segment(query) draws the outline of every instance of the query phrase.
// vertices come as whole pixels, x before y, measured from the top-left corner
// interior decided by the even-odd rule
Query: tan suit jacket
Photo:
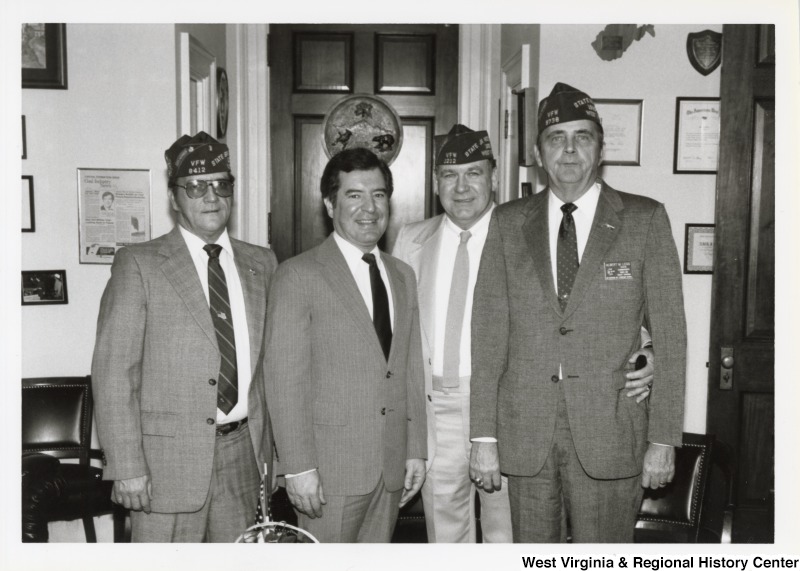
[[[119,480],[150,474],[153,492],[152,509],[157,512],[192,512],[201,508],[207,497],[213,464],[217,407],[217,385],[209,382],[218,378],[220,361],[215,330],[202,286],[185,242],[177,226],[170,233],[148,242],[120,249],[116,254],[110,277],[101,301],[92,372],[98,434],[107,459],[104,479]],[[277,262],[271,250],[231,239],[235,262],[243,288],[251,355],[252,378],[248,396],[248,426],[260,472],[271,463],[273,446],[262,378],[262,361],[267,295]]]
[[[383,253],[382,258],[389,277],[394,308],[393,341],[387,364],[367,308],[342,253],[331,235],[319,246],[281,264],[276,273],[268,307],[267,348],[264,363],[267,394],[271,409],[280,473],[295,474],[318,467],[325,495],[361,495],[373,491],[382,475],[388,492],[402,489],[406,459],[426,457],[426,431],[424,417],[421,350],[415,278],[410,267]]]
[[[625,478],[640,473],[648,441],[680,446],[682,438],[686,342],[681,268],[664,205],[645,197],[619,192],[603,184],[592,228],[566,309],[562,312],[555,292],[550,260],[548,226],[548,191],[500,206],[494,212],[482,258],[474,297],[471,402],[471,436],[497,436],[502,472],[524,476],[537,474],[547,458],[555,427],[557,402],[563,390],[572,434],[580,462],[587,473],[594,478]],[[624,394],[627,359],[639,346],[641,323],[647,323],[658,359],[650,401],[639,403]],[[559,381],[559,365],[564,369]]]
[[[432,359],[434,335],[435,295],[436,277],[441,239],[445,215],[443,214],[432,218],[403,226],[397,238],[392,254],[412,267],[417,277],[422,344],[423,367],[425,383],[427,427],[427,444],[428,450],[427,469],[430,469],[436,454],[436,440],[435,413],[431,396],[432,388]],[[463,408],[464,417],[464,426],[469,426],[469,406]]]

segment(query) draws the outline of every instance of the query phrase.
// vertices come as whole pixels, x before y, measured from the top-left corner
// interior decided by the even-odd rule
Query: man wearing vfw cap
[[[114,481],[112,500],[132,510],[132,540],[138,542],[231,542],[254,521],[261,477],[265,469],[271,474],[272,440],[264,390],[261,360],[264,335],[267,293],[277,262],[272,251],[231,238],[225,228],[231,213],[234,185],[228,147],[202,132],[192,137],[183,135],[166,152],[170,204],[179,222],[171,232],[153,240],[119,249],[101,302],[92,371],[98,433],[107,461],[103,478]]]
[[[446,213],[431,219],[410,224],[401,229],[393,253],[415,269],[418,284],[425,378],[428,437],[428,473],[422,491],[429,542],[476,542],[475,499],[476,487],[469,477],[470,440],[469,435],[471,355],[471,325],[473,290],[478,273],[478,265],[486,238],[498,183],[496,165],[488,133],[456,124],[447,135],[435,137],[434,175],[435,189]],[[512,542],[507,483],[504,478],[490,489],[477,486],[481,503],[481,529],[483,542]],[[630,373],[632,394],[646,393],[652,370],[651,364],[646,369]]]
[[[536,160],[549,176],[546,191],[496,208],[490,225],[475,289],[473,309],[473,362],[471,396],[471,436],[495,438],[497,442],[474,443],[470,474],[488,486],[499,480],[501,471],[508,476],[514,542],[557,542],[561,536],[561,508],[566,508],[574,542],[631,542],[643,488],[667,486],[674,474],[674,447],[682,444],[686,338],[680,265],[664,205],[646,197],[615,191],[598,177],[603,135],[602,125],[591,97],[561,82],[539,105]],[[623,390],[629,355],[638,346],[641,323],[646,323],[660,359],[650,399],[640,402],[625,397]]]

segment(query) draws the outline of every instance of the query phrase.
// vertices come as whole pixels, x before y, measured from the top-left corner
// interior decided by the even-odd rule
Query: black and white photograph
[[[66,275],[65,270],[39,270],[35,271],[22,271],[22,280],[21,293],[22,305],[43,305],[64,304],[68,303]]]
[[[800,62],[800,7],[778,0],[740,9],[676,0],[671,21],[631,4],[526,7],[503,0],[493,5],[322,5],[318,1],[270,9],[237,1],[214,7],[188,2],[116,9],[85,0],[93,9],[19,9],[5,29],[23,31],[22,77],[8,115],[22,114],[22,235],[10,246],[21,260],[22,301],[12,343],[14,411],[22,416],[21,513],[14,511],[13,543],[100,544],[89,566],[128,565],[163,551],[163,565],[264,566],[269,569],[523,569],[752,570],[800,559],[792,516],[800,507],[792,466],[800,439],[795,413],[800,395],[787,360],[797,351],[791,288],[797,280],[798,155]],[[80,404],[57,413],[30,398],[47,392]],[[319,543],[315,546],[240,548],[233,543]],[[34,569],[53,546],[29,552]],[[126,556],[118,543],[148,543]],[[65,438],[72,438],[69,453],[52,453]],[[87,501],[72,502],[71,488],[82,489]]]

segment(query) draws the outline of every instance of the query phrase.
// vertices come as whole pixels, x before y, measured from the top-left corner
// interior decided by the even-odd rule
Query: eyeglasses
[[[192,199],[202,198],[206,195],[209,187],[213,189],[214,193],[219,197],[228,197],[232,196],[234,183],[228,180],[190,180],[184,185],[173,185],[184,189],[188,197]]]

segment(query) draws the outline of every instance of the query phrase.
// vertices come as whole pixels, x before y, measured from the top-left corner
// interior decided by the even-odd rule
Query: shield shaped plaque
[[[703,75],[708,75],[712,72],[720,65],[721,59],[722,34],[709,30],[695,33],[689,33],[687,37],[687,51],[690,63],[697,71]]]

